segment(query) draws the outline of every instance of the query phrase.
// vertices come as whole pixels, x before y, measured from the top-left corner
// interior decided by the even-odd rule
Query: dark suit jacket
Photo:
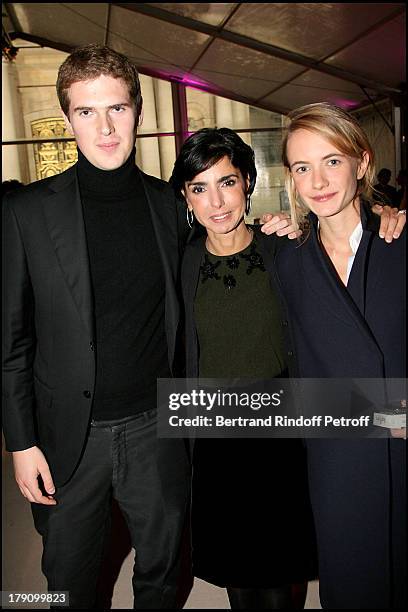
[[[45,454],[57,486],[68,480],[80,458],[88,430],[95,379],[94,314],[85,228],[76,170],[74,166],[61,174],[32,184],[7,196],[3,204],[3,299],[3,351],[4,361],[3,412],[4,432],[8,451],[16,451],[39,445]],[[180,257],[186,236],[185,212],[176,201],[171,187],[163,181],[141,173],[143,183],[162,260],[166,286],[165,309],[165,324],[170,368],[174,365],[177,330],[179,322],[179,303],[176,290]]]
[[[184,315],[186,331],[186,376],[191,377],[198,377],[199,355],[199,349],[194,316],[194,302],[199,276],[201,259],[205,249],[206,235],[201,235],[192,239],[186,247],[181,270],[181,279],[184,307]],[[297,371],[292,344],[291,334],[286,313],[286,306],[280,288],[280,284],[276,272],[275,259],[282,243],[286,238],[281,239],[275,236],[267,236],[260,231],[260,227],[254,226],[257,238],[257,243],[266,268],[269,274],[270,281],[280,301],[282,314],[281,324],[284,331],[284,340],[287,364],[291,376],[295,376]]]

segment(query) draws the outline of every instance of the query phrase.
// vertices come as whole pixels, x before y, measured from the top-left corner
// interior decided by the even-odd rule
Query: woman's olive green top
[[[284,354],[280,307],[257,247],[255,235],[251,244],[241,252],[227,256],[217,256],[205,251],[200,268],[200,273],[194,306],[194,310],[200,350],[199,372],[201,377],[215,378],[242,377],[270,378],[280,376],[286,367]]]

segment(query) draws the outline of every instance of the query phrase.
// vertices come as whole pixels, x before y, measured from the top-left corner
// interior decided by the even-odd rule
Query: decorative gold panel
[[[41,179],[56,175],[62,172],[74,164],[77,160],[77,153],[76,144],[73,140],[66,142],[57,142],[39,143],[33,145],[37,179]],[[64,121],[61,117],[36,120],[31,122],[31,129],[33,138],[48,138],[66,137],[70,136],[66,129]]]

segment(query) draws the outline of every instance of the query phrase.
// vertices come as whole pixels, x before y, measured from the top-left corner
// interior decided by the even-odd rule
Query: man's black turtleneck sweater
[[[94,309],[96,329],[96,380],[92,418],[96,420],[120,419],[156,407],[156,378],[170,376],[164,323],[165,317],[165,284],[163,268],[140,172],[136,166],[134,152],[120,168],[109,171],[101,170],[92,165],[78,149],[78,161],[77,170],[84,215],[94,299]]]

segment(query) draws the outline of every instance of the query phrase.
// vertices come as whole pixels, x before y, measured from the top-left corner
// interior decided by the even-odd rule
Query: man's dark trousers
[[[53,591],[69,590],[69,608],[93,608],[96,587],[101,561],[105,536],[110,524],[111,499],[113,495],[118,502],[128,525],[132,543],[136,551],[133,582],[135,592],[134,609],[174,609],[180,556],[181,531],[188,502],[188,465],[183,441],[159,439],[156,433],[156,410],[151,410],[131,419],[92,423],[84,454],[76,471],[70,480],[56,491],[57,506],[31,505],[36,527],[43,537],[44,545],[42,568],[48,580],[48,590]],[[172,460],[171,467],[168,460],[170,452]]]

